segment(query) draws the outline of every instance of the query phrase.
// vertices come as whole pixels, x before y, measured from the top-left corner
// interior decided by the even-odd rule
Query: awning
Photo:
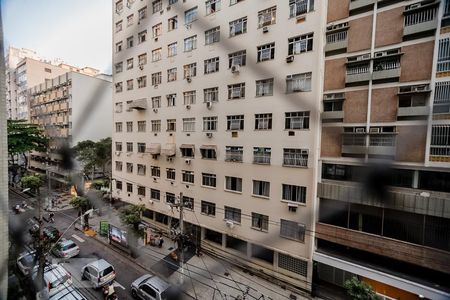
[[[192,149],[193,152],[195,149],[195,145],[193,144],[182,144],[180,147],[180,149]]]
[[[173,143],[167,143],[164,147],[161,152],[161,154],[168,156],[175,156],[176,152],[176,145]]]
[[[215,150],[215,151],[217,150],[217,146],[215,145],[202,145],[200,148],[200,150]]]
[[[129,109],[134,109],[143,110],[147,109],[147,99],[144,98],[142,99],[133,100],[129,105]]]
[[[150,147],[146,149],[146,153],[147,152],[153,155],[159,155],[161,152],[161,144],[153,143],[149,145],[151,146]]]

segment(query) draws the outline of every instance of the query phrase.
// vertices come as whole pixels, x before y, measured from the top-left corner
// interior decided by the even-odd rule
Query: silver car
[[[70,274],[60,265],[56,264],[47,264],[44,269],[44,280],[46,285],[48,296],[52,296],[72,285],[72,278]],[[33,280],[37,277],[38,266],[35,266],[33,273]]]
[[[58,243],[59,245],[60,246],[55,246],[52,250],[53,254],[58,257],[65,258],[71,258],[76,256],[80,253],[80,249],[78,245],[76,244],[71,240],[66,240],[64,239]]]
[[[133,297],[138,299],[151,300],[162,300],[175,299],[176,293],[175,289],[171,285],[160,278],[154,275],[147,274],[140,277],[134,281],[131,285],[131,292]]]
[[[20,271],[23,275],[28,276],[31,272],[37,263],[38,263],[36,259],[36,251],[32,250],[34,251],[28,251],[21,254],[19,256],[16,261],[17,266]]]
[[[92,284],[94,288],[99,288],[103,286],[112,282],[116,278],[116,273],[114,267],[104,259],[101,259],[90,263],[83,267],[81,271],[81,280],[88,280]]]
[[[49,300],[87,300],[81,293],[72,286],[69,286],[64,289],[58,292],[49,298]]]

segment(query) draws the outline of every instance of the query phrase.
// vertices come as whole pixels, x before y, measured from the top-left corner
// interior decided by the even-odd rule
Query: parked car
[[[90,263],[83,267],[81,271],[81,280],[88,280],[92,284],[94,288],[99,288],[103,286],[112,282],[116,278],[116,273],[114,267],[104,259],[101,259]]]
[[[58,244],[60,245],[55,245],[55,246],[52,250],[53,254],[58,257],[65,258],[69,258],[77,256],[80,252],[80,248],[79,247],[76,243],[71,240],[62,239]]]
[[[55,227],[51,226],[48,226],[44,228],[42,232],[43,232],[43,236],[51,241],[55,241],[58,240],[61,234],[60,233]]]
[[[50,300],[87,300],[79,291],[72,286],[68,286],[55,294],[48,299]]]
[[[72,280],[71,276],[61,265],[55,264],[47,264],[44,268],[44,279],[49,297],[55,295],[66,288],[72,285]],[[37,265],[33,270],[33,281],[37,275],[38,267]]]
[[[36,252],[37,251],[33,250],[32,251],[28,251],[20,254],[17,259],[16,262],[18,268],[23,275],[28,276],[33,269],[34,267],[37,263],[37,261],[35,261],[36,257]]]
[[[168,300],[181,299],[180,296],[179,291],[177,291],[175,287],[173,287],[162,279],[157,276],[149,274],[147,274],[140,277],[134,281],[131,285],[131,293],[134,298],[148,300]]]
[[[38,220],[35,219],[35,218],[31,218],[27,220],[27,225],[28,223],[29,228],[28,230],[31,235],[33,235],[39,231],[39,225]]]

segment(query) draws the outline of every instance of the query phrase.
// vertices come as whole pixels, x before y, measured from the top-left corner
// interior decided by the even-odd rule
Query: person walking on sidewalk
[[[54,223],[55,222],[54,218],[54,214],[52,211],[49,215],[49,221],[50,223]]]

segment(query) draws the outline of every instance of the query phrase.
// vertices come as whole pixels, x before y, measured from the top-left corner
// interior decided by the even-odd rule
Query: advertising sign
[[[128,243],[126,233],[127,232],[117,227],[110,224],[109,225],[109,237],[110,241],[114,242],[122,246],[127,247],[128,247]]]
[[[104,220],[100,221],[100,235],[103,236],[107,236],[108,234],[109,229],[109,225],[108,221]]]

